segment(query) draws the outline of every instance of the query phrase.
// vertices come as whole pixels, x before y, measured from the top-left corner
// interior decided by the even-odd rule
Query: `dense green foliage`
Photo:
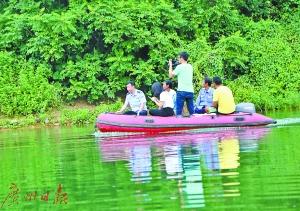
[[[248,1],[234,0],[194,0],[188,1],[178,0],[140,1],[136,0],[120,1],[75,1],[71,0],[49,1],[10,0],[0,2],[0,55],[1,69],[0,78],[6,85],[1,87],[0,111],[4,114],[24,114],[41,112],[58,104],[58,95],[65,101],[84,99],[91,103],[96,103],[108,98],[114,99],[120,94],[124,94],[124,84],[129,79],[134,79],[145,92],[155,80],[162,80],[167,78],[166,63],[169,58],[174,58],[180,50],[187,50],[191,56],[190,61],[195,67],[195,87],[198,91],[204,76],[220,75],[233,90],[237,102],[250,101],[265,109],[292,106],[300,102],[300,21],[299,0]]]
[[[51,74],[48,68],[43,65],[38,65],[36,66],[19,58],[16,58],[8,53],[0,52],[0,65],[1,69],[0,74],[0,112],[8,115],[12,115],[18,113],[26,115],[35,112],[44,112],[48,107],[52,107],[58,104],[59,101],[57,88],[52,85],[48,83],[48,78]]]

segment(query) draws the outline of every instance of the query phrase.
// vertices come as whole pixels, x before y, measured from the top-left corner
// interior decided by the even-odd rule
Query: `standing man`
[[[217,113],[222,114],[230,114],[234,112],[235,110],[235,105],[234,98],[232,92],[227,86],[223,86],[222,83],[222,81],[220,77],[216,76],[217,77],[213,77],[213,86],[215,89],[213,96],[213,108],[214,106],[217,110]]]
[[[213,103],[213,96],[214,90],[215,89],[211,88],[212,81],[209,77],[205,77],[204,81],[203,82],[202,87],[199,92],[195,105],[195,113],[199,114],[203,114],[208,112],[210,107],[212,107]]]
[[[182,112],[184,104],[185,100],[186,101],[189,113],[191,116],[194,112],[193,98],[194,96],[193,81],[193,69],[192,65],[187,63],[188,59],[188,55],[189,56],[187,52],[180,52],[178,60],[180,64],[173,70],[172,64],[172,60],[169,60],[169,77],[171,78],[175,76],[179,77],[178,78],[178,87],[176,97],[176,113],[177,117],[182,117]]]
[[[125,102],[121,109],[115,113],[122,113],[126,115],[136,115],[147,116],[146,98],[145,97],[144,93],[140,90],[135,89],[135,84],[133,81],[129,81],[126,86],[128,93],[127,93]],[[123,113],[128,106],[132,109]]]

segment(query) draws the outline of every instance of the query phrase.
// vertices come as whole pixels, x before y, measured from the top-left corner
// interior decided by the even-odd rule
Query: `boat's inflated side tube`
[[[255,107],[253,103],[240,103],[236,105],[236,112],[240,112],[251,113],[256,113]]]

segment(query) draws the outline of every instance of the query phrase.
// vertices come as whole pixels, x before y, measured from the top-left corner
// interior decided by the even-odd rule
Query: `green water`
[[[79,128],[62,128],[24,129],[4,131],[0,131],[0,205],[1,209],[24,210],[55,210],[59,209],[74,210],[184,210],[300,210],[300,144],[299,140],[300,124],[294,124],[268,128],[228,129],[209,129],[164,135],[148,136],[135,135],[131,136],[113,134],[109,136],[98,138],[92,137],[93,127]],[[299,113],[268,113],[273,117],[300,117]]]

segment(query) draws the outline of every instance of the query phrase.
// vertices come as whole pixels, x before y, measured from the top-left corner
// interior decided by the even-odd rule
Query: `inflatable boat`
[[[102,132],[132,132],[153,133],[157,133],[164,132],[185,130],[202,128],[223,127],[241,127],[258,126],[262,126],[274,123],[276,122],[274,120],[263,115],[256,113],[239,112],[232,114],[228,115],[208,114],[204,114],[194,115],[190,117],[177,118],[176,116],[170,117],[144,116],[138,116],[122,115],[110,113],[104,113],[99,115],[97,119],[96,125],[98,129]]]

